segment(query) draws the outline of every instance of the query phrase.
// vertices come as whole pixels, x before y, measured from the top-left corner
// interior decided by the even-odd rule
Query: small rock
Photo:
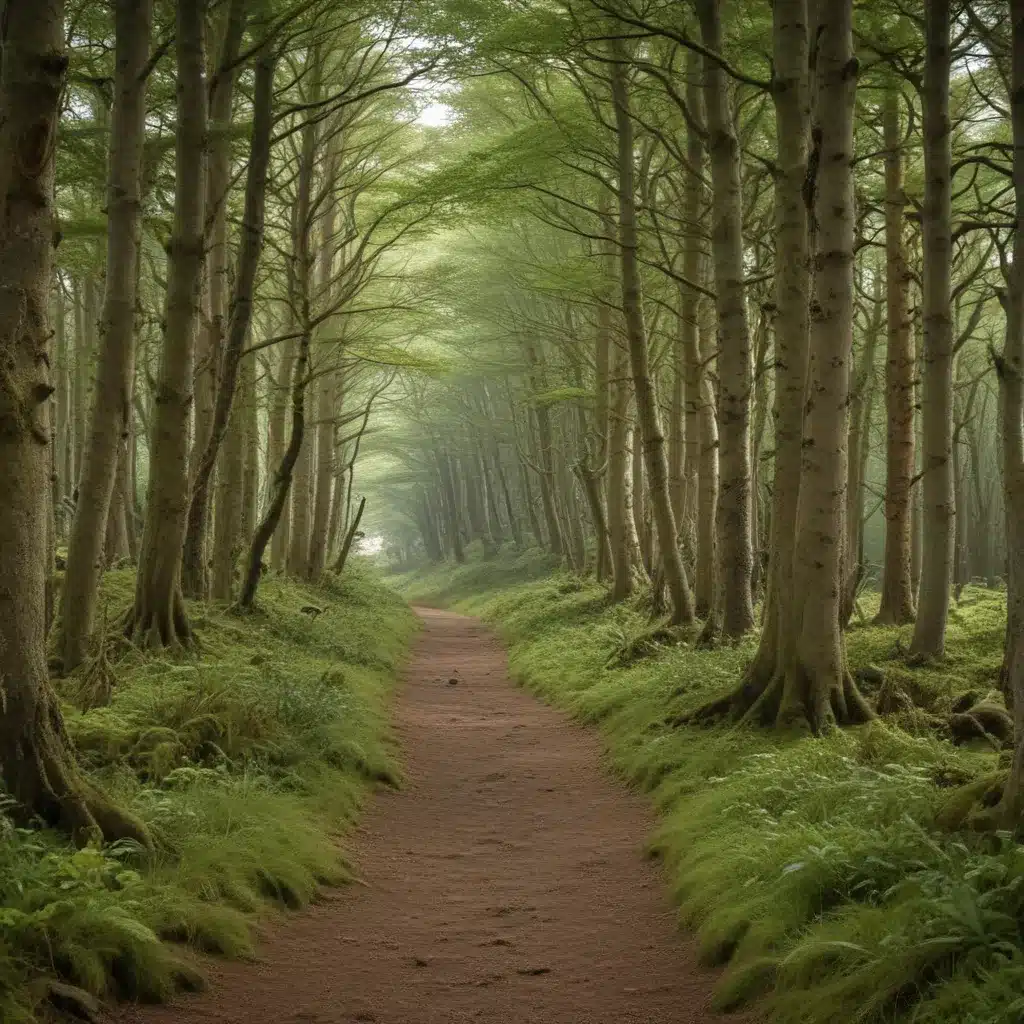
[[[517,971],[518,974],[526,976],[538,976],[545,975],[551,972],[551,968],[547,967],[529,967],[525,968],[519,968]]]
[[[425,959],[419,957],[415,957],[413,961],[413,965],[418,968],[423,968],[428,966],[429,962]]]
[[[452,677],[448,679],[448,685],[451,686],[458,685],[460,679]]]

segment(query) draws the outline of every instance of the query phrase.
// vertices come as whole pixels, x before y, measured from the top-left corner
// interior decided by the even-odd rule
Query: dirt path
[[[678,934],[658,869],[641,857],[641,843],[652,822],[642,800],[626,792],[600,771],[598,740],[508,681],[504,652],[492,634],[476,620],[423,608],[424,627],[410,664],[396,719],[411,782],[403,792],[378,795],[353,843],[367,885],[348,888],[276,927],[261,945],[258,963],[217,965],[211,992],[160,1008],[131,1011],[122,1019],[143,1024],[349,1024],[356,1021],[383,1024],[695,1024],[716,1019],[706,1009],[711,977],[696,966],[691,946]]]

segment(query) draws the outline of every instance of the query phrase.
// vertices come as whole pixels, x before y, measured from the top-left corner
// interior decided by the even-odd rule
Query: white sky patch
[[[429,127],[443,127],[451,124],[455,116],[453,109],[446,104],[437,101],[428,103],[422,107],[416,119],[416,123]]]

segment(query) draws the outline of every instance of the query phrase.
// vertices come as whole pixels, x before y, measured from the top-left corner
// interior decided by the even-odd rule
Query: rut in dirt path
[[[491,633],[477,621],[450,613],[419,608],[424,623],[398,705],[396,722],[410,780],[404,791],[377,795],[354,841],[354,855],[367,884],[334,893],[314,908],[276,927],[261,945],[258,963],[218,965],[209,992],[162,1008],[128,1010],[125,1022],[188,1024],[461,1024],[467,1022],[530,1024],[696,1024],[717,1019],[707,1008],[711,977],[696,965],[692,946],[679,935],[658,868],[642,858],[642,842],[652,823],[643,802],[601,773],[598,740],[509,682],[504,651]]]

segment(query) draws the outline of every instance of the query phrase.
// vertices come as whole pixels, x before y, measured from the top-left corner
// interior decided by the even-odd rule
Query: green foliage
[[[935,823],[955,784],[989,784],[999,758],[991,750],[956,748],[928,729],[905,730],[896,718],[819,738],[782,737],[767,731],[673,728],[666,722],[733,687],[754,650],[752,641],[708,651],[673,642],[657,645],[639,601],[609,608],[603,587],[562,574],[538,576],[539,566],[521,558],[399,576],[399,587],[421,600],[444,600],[498,624],[510,643],[510,663],[515,676],[538,694],[601,727],[615,771],[650,794],[662,818],[649,846],[664,861],[683,923],[697,932],[700,956],[708,964],[729,966],[716,988],[715,1003],[723,1010],[766,999],[770,1019],[793,1024],[907,1021],[941,1024],[1019,1021],[1024,1015],[1024,850],[1007,837],[942,831]],[[943,664],[910,669],[905,662],[906,630],[863,627],[849,634],[852,667],[876,665],[934,714],[949,710],[967,688],[987,692],[998,669],[1005,607],[1001,593],[969,587],[951,616],[948,659]],[[648,645],[640,661],[621,657],[640,642]]]
[[[175,661],[130,650],[115,664],[116,682],[110,705],[84,712],[67,707],[67,723],[88,772],[147,823],[158,844],[152,855],[128,844],[76,851],[55,834],[14,828],[0,810],[0,1020],[32,1021],[50,976],[96,996],[159,1000],[203,981],[187,957],[187,948],[237,957],[251,955],[255,914],[269,902],[290,908],[306,905],[322,883],[339,883],[349,876],[337,839],[350,828],[371,784],[399,780],[386,732],[389,688],[414,627],[408,608],[354,560],[343,576],[317,589],[269,578],[261,591],[261,611],[245,618],[215,609],[193,608],[201,644],[198,660]],[[112,612],[129,602],[134,584],[131,572],[108,573],[103,589]],[[313,621],[300,610],[311,603],[327,609]],[[75,678],[64,683],[68,696],[75,693]]]

